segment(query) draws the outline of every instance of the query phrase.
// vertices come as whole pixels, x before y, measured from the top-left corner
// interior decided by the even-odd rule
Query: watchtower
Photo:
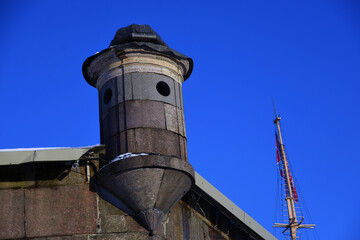
[[[193,66],[192,59],[170,48],[150,26],[133,24],[118,30],[108,48],[88,58],[83,65],[83,74],[87,82],[98,89],[101,143],[106,145],[106,162],[92,179],[92,189],[97,192],[99,196],[126,212],[132,216],[151,233],[155,229],[172,206],[186,194],[194,183],[194,172],[192,167],[187,161],[186,135],[184,117],[182,91],[182,83],[190,76]]]

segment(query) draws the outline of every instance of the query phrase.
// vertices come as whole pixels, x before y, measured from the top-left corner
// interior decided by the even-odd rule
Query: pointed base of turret
[[[149,231],[150,235],[153,235],[153,231],[159,226],[165,215],[163,212],[156,209],[150,209],[141,212],[135,216],[135,217],[140,224],[146,229]]]
[[[180,159],[174,157],[158,155],[141,155],[115,161],[101,168],[91,179],[91,190],[97,192],[99,196],[130,215],[139,223],[152,234],[155,229],[159,226],[164,217],[168,212],[191,188],[195,182],[193,169],[190,164]]]

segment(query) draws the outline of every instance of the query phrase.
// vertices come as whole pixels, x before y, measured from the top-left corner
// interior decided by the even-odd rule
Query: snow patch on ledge
[[[125,159],[131,157],[142,156],[149,155],[149,153],[123,153],[125,154],[121,154],[119,155],[111,161],[108,163],[110,164],[117,161]]]

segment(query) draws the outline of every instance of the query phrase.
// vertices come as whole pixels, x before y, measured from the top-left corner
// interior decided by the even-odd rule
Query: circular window
[[[106,89],[106,90],[103,97],[104,103],[107,104],[109,103],[112,97],[112,90],[110,89]]]
[[[157,83],[156,88],[159,93],[164,96],[169,96],[170,94],[170,88],[168,84],[165,82],[161,81]]]

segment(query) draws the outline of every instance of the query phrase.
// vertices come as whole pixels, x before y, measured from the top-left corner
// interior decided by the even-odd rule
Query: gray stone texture
[[[140,128],[152,128],[165,129],[179,134],[186,137],[184,118],[182,110],[169,104],[165,104],[161,102],[153,101],[134,100],[119,104],[110,109],[104,115],[101,121],[102,135],[103,139],[107,139],[112,136],[129,129]]]
[[[98,198],[98,204],[99,212],[101,217],[105,216],[118,215],[127,215],[126,213],[122,211],[118,208],[114,206],[108,202],[102,199],[103,198]]]
[[[117,77],[116,83],[117,89],[117,103],[118,103],[134,99],[133,86],[133,79],[132,81],[133,76],[132,73],[127,73],[123,75]]]
[[[176,102],[176,106],[181,109],[183,109],[182,98],[182,91],[181,87],[182,88],[181,84],[180,84],[177,82],[175,82],[174,86],[175,98]]]
[[[87,185],[71,185],[67,186],[61,186],[49,188],[43,188],[25,189],[25,219],[26,237],[32,237],[66,235],[92,233],[96,233],[97,225],[97,217],[96,196],[94,193],[90,192]]]
[[[149,232],[137,222],[134,218],[130,216],[126,216],[126,222],[128,233],[134,233],[136,232],[145,233],[148,235]],[[153,234],[154,234],[153,238],[156,239],[164,239],[164,228],[162,224],[160,224],[158,228],[155,230]],[[149,240],[151,240],[153,239],[149,237]],[[168,239],[170,239],[169,237]]]
[[[185,124],[183,111],[181,109],[177,108],[177,113],[179,128],[179,134],[186,137],[186,135]]]
[[[123,135],[119,134],[115,135],[108,139],[104,139],[103,145],[104,143],[106,146],[106,159],[110,161],[122,153],[124,153],[128,152],[127,141],[127,133],[126,131]]]
[[[139,153],[143,152],[150,153],[152,152],[164,155],[168,155],[175,156],[180,158],[180,150],[179,136],[175,133],[168,131],[160,129],[142,128],[138,128],[122,132],[120,135],[116,135],[110,138],[109,141],[106,141],[105,144],[120,144],[120,150],[119,154],[128,152]]]
[[[133,93],[133,98],[135,99],[150,100],[159,101],[171,104],[176,106],[176,99],[175,95],[174,88],[175,81],[169,77],[164,75],[152,73],[135,72],[137,73],[132,73]],[[159,93],[156,88],[157,83],[161,81],[167,83],[170,88],[170,93],[168,96],[164,96]]]
[[[182,206],[181,210],[182,220],[183,235],[184,239],[192,239],[190,238],[191,236],[190,226],[191,222],[190,220],[191,216],[191,210],[186,208],[187,207]]]
[[[163,210],[165,213],[169,211],[172,206],[179,201],[181,197],[187,193],[190,189],[191,185],[191,181],[189,177],[182,172],[168,169],[164,173],[162,177],[162,184],[166,185],[166,187],[161,187],[157,197],[155,208],[158,209],[163,209],[164,206],[168,206],[168,208]],[[178,193],[180,188],[183,192]]]
[[[181,159],[186,160],[184,161],[188,161],[187,148],[187,142],[186,138],[185,138],[181,136],[179,136],[180,150],[181,155]]]
[[[178,202],[170,211],[165,219],[162,224],[165,232],[166,239],[177,240],[183,240],[184,238],[183,232],[182,215],[182,208],[181,206]]]
[[[47,237],[31,238],[31,240],[86,240],[88,239],[88,235],[73,235],[69,236],[59,236]]]
[[[125,102],[126,106],[126,121],[127,129],[138,128],[156,128],[165,129],[165,120],[164,105],[162,102],[150,101],[142,101],[137,100],[133,101]]]
[[[174,132],[179,133],[179,126],[177,114],[177,107],[173,106],[169,104],[164,104],[164,108],[166,123],[166,129]]]
[[[29,238],[33,240],[68,240],[73,239],[77,240],[94,239],[122,239],[126,240],[131,239],[162,240],[166,239],[170,240],[181,240],[186,239],[193,240],[221,240],[226,239],[215,229],[203,221],[202,217],[197,214],[184,203],[176,203],[165,217],[159,226],[154,232],[155,236],[149,237],[147,230],[138,223],[130,216],[100,198],[96,202],[96,195],[90,192],[87,185],[70,185],[68,186],[55,186],[51,188],[14,189],[4,190],[0,190],[0,216],[7,216],[0,218],[0,239],[22,239]],[[173,170],[166,170],[162,178],[165,182],[168,174],[170,175],[175,186],[182,181]],[[100,232],[96,229],[97,220],[96,209],[99,208],[100,226]],[[171,192],[165,191],[159,195],[157,200],[161,203],[160,195],[171,197]],[[26,224],[26,235],[25,237],[24,224]],[[154,181],[149,181],[149,187]]]
[[[85,167],[83,166],[79,166],[78,171],[79,169],[79,173],[78,173],[74,171],[76,170],[68,172],[68,170],[62,171],[67,174],[63,179],[54,178],[56,179],[45,180],[41,180],[35,181],[35,186],[38,187],[43,187],[62,186],[70,185],[83,184],[85,181]],[[61,175],[60,173],[59,177]]]
[[[193,240],[204,240],[204,228],[207,227],[202,220],[197,217],[193,212],[191,212],[190,223],[190,239]]]
[[[191,165],[185,161],[175,157],[160,155],[154,155],[144,155],[131,157],[127,158],[117,161],[115,161],[103,167],[97,174],[98,179],[97,180],[98,183],[102,183],[104,181],[109,177],[120,174],[124,172],[130,171],[141,168],[156,168],[169,169],[181,171],[185,172],[193,180],[194,171]]]
[[[222,240],[224,239],[219,232],[216,231],[213,227],[208,225],[203,221],[201,217],[188,207],[182,204],[181,203],[181,208],[182,222],[184,239],[199,240]]]
[[[110,109],[109,110],[104,116],[103,114],[103,119],[100,120],[101,126],[101,132],[103,139],[107,139],[112,136],[125,130],[125,122],[124,107],[127,107],[122,104],[119,104]]]
[[[126,204],[136,213],[146,209],[150,209],[154,208],[157,197],[158,191],[162,182],[162,178],[164,171],[163,169],[145,168],[143,169],[134,170],[112,177],[108,178],[109,183],[105,181],[104,185],[113,184],[113,189],[117,189],[116,193],[122,200]]]
[[[126,74],[113,78],[105,83],[99,91],[99,103],[101,111],[100,110],[101,116],[104,116],[109,109],[122,102],[128,101],[133,99],[131,74]],[[105,104],[104,98],[105,100],[105,94],[108,89],[110,89],[112,94],[109,102]]]
[[[36,185],[36,181],[3,181],[5,182],[0,182],[0,190],[4,190],[14,188],[23,188],[34,187]]]
[[[125,217],[126,221],[126,224],[128,232],[141,232],[148,233],[148,231],[136,221],[133,217],[129,216],[127,216]]]
[[[150,231],[157,229],[164,216],[170,209],[191,187],[194,180],[192,176],[194,175],[191,165],[181,159],[167,156],[153,155],[145,155],[126,158],[118,161],[115,161],[103,167],[97,174],[97,191],[101,197],[122,209],[132,216],[146,229]]]
[[[14,188],[9,190],[0,190],[0,239],[22,238],[25,236],[24,225],[24,190],[20,189],[15,190]]]
[[[120,233],[127,232],[126,222],[125,217],[124,215],[110,215],[106,216],[103,216],[100,218],[101,222],[101,233]]]
[[[211,240],[210,237],[209,229],[212,228],[213,228],[213,227],[206,224],[203,224],[204,238],[204,240]]]
[[[150,237],[148,233],[146,232],[131,232],[131,233],[103,234],[90,235],[89,238],[89,240],[164,240],[164,238],[160,236],[156,236]]]
[[[183,108],[182,95],[182,88],[181,84],[169,77],[161,74],[151,73],[136,72],[134,73],[128,73],[124,75],[119,76],[107,81],[101,88],[99,91],[99,95],[100,105],[101,111],[100,112],[103,117],[109,109],[120,103],[131,100],[149,100],[158,101],[170,104],[177,107],[181,109]],[[170,93],[168,96],[164,96],[159,93],[156,88],[157,83],[161,81],[167,83],[170,89]],[[108,103],[104,103],[104,98],[105,92],[110,88],[112,92],[112,97]]]
[[[162,206],[159,206],[160,210],[152,208],[144,210],[137,214],[134,218],[143,226],[152,233],[154,231],[153,230],[157,229],[160,224],[162,221],[165,215],[163,211],[166,207]]]
[[[116,78],[113,78],[105,83],[99,92],[99,104],[101,116],[104,116],[108,110],[117,104],[116,97],[116,93],[117,89],[115,83],[116,85]],[[110,89],[112,92],[112,96],[110,99],[110,100],[106,105],[104,101],[105,93],[107,89]]]
[[[180,102],[178,106],[180,109],[184,110],[183,103],[183,98],[182,89],[182,85],[180,84],[178,85],[180,94],[179,96],[180,98]]]

